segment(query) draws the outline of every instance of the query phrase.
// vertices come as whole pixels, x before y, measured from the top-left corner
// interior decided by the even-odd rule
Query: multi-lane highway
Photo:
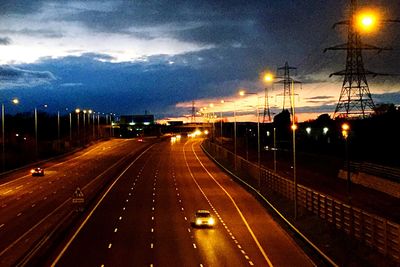
[[[223,172],[201,151],[199,139],[183,139],[176,142],[165,142],[155,143],[115,174],[114,182],[109,185],[96,203],[85,215],[80,224],[59,247],[47,264],[57,266],[251,266],[313,266],[314,264],[291,238],[271,217],[255,198]],[[194,214],[197,209],[209,209],[217,221],[214,228],[194,228],[191,224]],[[121,142],[120,148],[128,147],[127,142]]]
[[[20,170],[9,174],[1,179],[0,189],[0,266],[12,266],[31,254],[32,248],[45,238],[65,217],[74,212],[75,207],[71,202],[71,198],[77,187],[81,188],[87,200],[94,197],[97,191],[103,187],[120,172],[120,168],[131,162],[141,151],[147,147],[149,143],[142,143],[135,140],[126,140],[120,139],[103,142],[64,158],[44,163],[39,166],[45,167],[45,176],[32,177],[29,172],[29,168]]]

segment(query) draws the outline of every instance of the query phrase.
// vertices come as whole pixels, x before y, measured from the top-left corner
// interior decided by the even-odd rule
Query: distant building
[[[150,115],[146,114],[147,115],[122,115],[121,114],[119,123],[120,129],[120,133],[121,137],[135,137],[147,135],[152,132],[152,131],[154,127],[154,115]]]

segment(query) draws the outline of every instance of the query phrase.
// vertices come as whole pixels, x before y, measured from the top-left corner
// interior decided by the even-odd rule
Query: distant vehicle
[[[31,175],[34,176],[44,176],[44,169],[39,167],[35,168],[34,168],[30,170]]]
[[[198,227],[211,227],[215,225],[215,220],[211,214],[210,211],[206,210],[197,210],[195,214],[195,216],[194,225]]]
[[[138,138],[137,142],[138,141],[139,142],[143,142],[144,141],[143,138]]]

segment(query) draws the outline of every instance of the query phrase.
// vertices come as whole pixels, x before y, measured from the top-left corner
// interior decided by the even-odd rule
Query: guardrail
[[[400,262],[400,225],[394,222],[346,204],[334,198],[299,184],[297,186],[297,204],[322,219],[332,224],[338,229],[358,240],[375,249],[382,254],[393,258],[395,261]],[[238,176],[258,191],[264,198],[268,199],[267,194],[269,191],[273,191],[292,201],[294,198],[294,183],[290,180],[278,175],[272,171],[262,168],[260,173],[258,166],[241,157],[235,155],[226,149],[215,144],[205,141],[202,147],[222,165]]]
[[[362,172],[378,176],[395,182],[400,183],[400,169],[371,163],[365,162],[351,162],[351,168],[352,168],[356,171]]]

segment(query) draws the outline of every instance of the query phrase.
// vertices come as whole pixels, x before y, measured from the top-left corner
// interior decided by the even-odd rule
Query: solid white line
[[[124,170],[110,186],[88,215],[82,223],[74,234],[70,239],[56,258],[50,266],[54,267],[61,258],[73,241],[77,236],[84,226],[88,221],[98,207],[107,195],[119,180],[131,166],[149,150],[155,145],[156,144],[154,144],[141,153],[132,163],[128,165],[128,167],[124,169]]]
[[[196,143],[192,143],[192,151],[198,161],[202,167],[210,177],[222,190],[228,197],[229,198],[236,209],[245,225],[256,244],[259,249],[259,250],[268,264],[268,266],[273,266],[272,263],[255,235],[247,221],[240,209],[232,197],[229,193],[215,178],[208,170],[201,161],[194,149],[194,144]],[[193,179],[195,180],[194,176],[193,175],[187,162],[186,157],[185,150],[184,153],[186,164],[190,172]],[[199,189],[203,192],[204,196],[206,196],[204,192],[196,181],[196,183],[199,187]]]

